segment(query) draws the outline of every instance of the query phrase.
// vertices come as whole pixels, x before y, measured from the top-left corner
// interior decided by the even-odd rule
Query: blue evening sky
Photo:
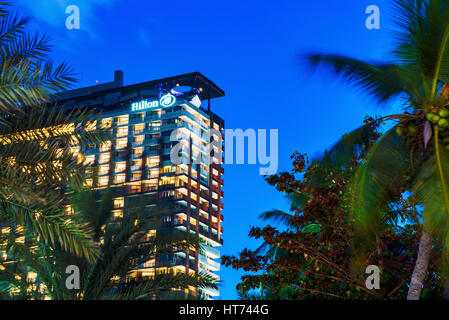
[[[196,71],[201,72],[226,91],[226,97],[214,100],[211,109],[225,120],[227,128],[279,129],[279,171],[290,170],[290,155],[296,150],[313,154],[331,145],[343,134],[360,125],[366,114],[380,114],[393,111],[391,105],[380,108],[369,98],[323,71],[311,72],[298,61],[298,54],[313,51],[322,51],[345,54],[368,60],[385,59],[392,46],[390,30],[391,22],[389,1],[385,0],[279,0],[275,1],[235,0],[218,1],[214,0],[173,0],[169,1],[117,0],[16,0],[18,10],[34,18],[31,27],[42,32],[48,32],[53,38],[55,60],[67,62],[76,69],[81,80],[79,87],[112,81],[114,70],[120,69],[125,72],[125,85]],[[221,251],[225,254],[237,254],[245,247],[255,248],[259,242],[249,239],[247,235],[251,225],[264,225],[257,217],[261,212],[275,208],[288,210],[288,204],[282,195],[269,186],[259,174],[259,165],[225,165],[224,210],[224,245]],[[222,266],[221,300],[236,298],[235,287],[242,273]],[[65,28],[65,8],[70,4],[78,5],[81,13],[81,30],[69,30]],[[368,5],[378,5],[381,11],[381,30],[367,30],[365,26],[365,10]]]

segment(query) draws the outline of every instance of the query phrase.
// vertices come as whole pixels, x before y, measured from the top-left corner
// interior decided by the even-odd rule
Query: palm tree
[[[83,183],[85,166],[81,155],[77,155],[67,147],[78,145],[82,147],[88,144],[98,144],[106,140],[106,130],[87,131],[82,129],[95,119],[88,112],[81,110],[68,111],[51,105],[56,93],[66,89],[74,83],[73,72],[66,64],[54,65],[48,54],[51,47],[47,36],[33,35],[26,31],[26,26],[30,19],[17,16],[7,11],[9,3],[1,0],[0,5],[0,229],[23,236],[21,228],[36,233],[44,240],[50,243],[60,243],[64,248],[77,254],[93,258],[95,250],[84,229],[71,223],[62,212],[64,195],[71,189],[79,190]],[[0,243],[9,236],[4,233],[0,235]]]
[[[418,202],[424,205],[423,225],[418,255],[409,287],[408,299],[414,300],[419,299],[429,263],[433,240],[440,240],[447,247],[449,203],[449,151],[446,145],[449,141],[448,119],[449,83],[449,0],[394,0],[397,46],[392,53],[395,58],[393,62],[371,63],[339,55],[313,54],[308,57],[314,66],[322,62],[331,67],[338,74],[342,75],[351,83],[361,88],[382,103],[399,96],[404,100],[404,113],[381,118],[384,121],[393,120],[397,121],[371,149],[367,158],[359,169],[353,182],[354,212],[357,218],[357,231],[374,237],[391,193],[401,189],[412,191]],[[348,145],[358,145],[355,139],[359,134],[362,128],[345,137],[325,155],[324,160],[336,161]]]
[[[39,283],[45,287],[44,293],[54,300],[81,299],[85,300],[108,299],[139,299],[185,297],[178,290],[191,287],[202,288],[208,287],[216,288],[216,281],[204,273],[195,274],[164,272],[158,272],[146,278],[132,277],[136,269],[153,260],[163,257],[169,257],[176,252],[201,247],[198,238],[182,231],[176,232],[161,229],[161,217],[170,214],[171,210],[153,201],[137,202],[127,205],[127,211],[122,218],[114,218],[113,191],[106,190],[98,203],[96,191],[85,191],[73,197],[73,206],[76,213],[72,218],[78,223],[89,223],[92,238],[99,246],[99,257],[93,261],[77,256],[58,247],[47,246],[30,237],[29,242],[22,244],[14,244],[11,250],[15,252],[20,264],[27,266],[22,272],[22,276],[17,277],[21,270],[9,265],[3,265],[4,272],[0,272],[0,289],[2,288],[1,275],[4,275],[3,289],[5,296],[13,290],[21,298],[42,297],[36,288],[26,291],[30,284],[25,281],[25,272],[35,272]],[[70,265],[76,265],[80,271],[80,290],[69,290],[66,286],[66,268]],[[155,230],[159,230],[155,235],[151,232]]]

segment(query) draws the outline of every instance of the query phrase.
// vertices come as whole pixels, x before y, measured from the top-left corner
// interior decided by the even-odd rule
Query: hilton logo
[[[160,106],[163,107],[168,107],[173,106],[176,102],[176,97],[170,94],[169,94],[162,96],[160,100],[158,101],[152,101],[144,100],[137,102],[133,103],[131,106],[131,112],[145,110],[153,108],[156,108]]]

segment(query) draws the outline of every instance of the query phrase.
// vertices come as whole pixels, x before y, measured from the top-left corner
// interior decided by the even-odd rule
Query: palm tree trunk
[[[423,231],[420,240],[419,251],[410,283],[407,300],[419,300],[420,298],[423,283],[426,275],[432,248],[432,238],[431,234],[424,230]]]

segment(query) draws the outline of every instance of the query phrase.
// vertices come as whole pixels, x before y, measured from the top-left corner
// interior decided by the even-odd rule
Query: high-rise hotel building
[[[187,250],[190,252],[178,252],[158,261],[149,261],[136,270],[132,276],[143,280],[153,275],[158,268],[172,269],[178,272],[207,272],[211,277],[218,278],[220,252],[216,249],[223,244],[222,233],[223,167],[211,161],[207,155],[210,141],[209,133],[211,128],[213,132],[221,134],[224,127],[224,121],[211,111],[211,99],[224,97],[224,91],[200,73],[193,73],[124,86],[122,71],[115,71],[114,82],[69,91],[59,95],[56,104],[69,108],[87,108],[100,114],[100,119],[93,125],[114,126],[113,137],[109,142],[100,146],[90,146],[81,152],[92,169],[93,175],[87,178],[87,183],[94,188],[100,189],[111,187],[115,190],[114,215],[119,217],[124,214],[131,197],[138,197],[143,201],[156,198],[174,203],[174,210],[171,216],[164,217],[164,225],[196,234],[205,241],[201,250]],[[182,152],[182,161],[173,164],[170,156],[172,148],[176,143],[182,143],[192,152]],[[218,296],[219,292],[211,289],[198,291],[195,289],[190,293],[208,298]],[[171,141],[171,136],[175,129],[177,141]],[[223,137],[215,137],[215,141],[222,141]]]

